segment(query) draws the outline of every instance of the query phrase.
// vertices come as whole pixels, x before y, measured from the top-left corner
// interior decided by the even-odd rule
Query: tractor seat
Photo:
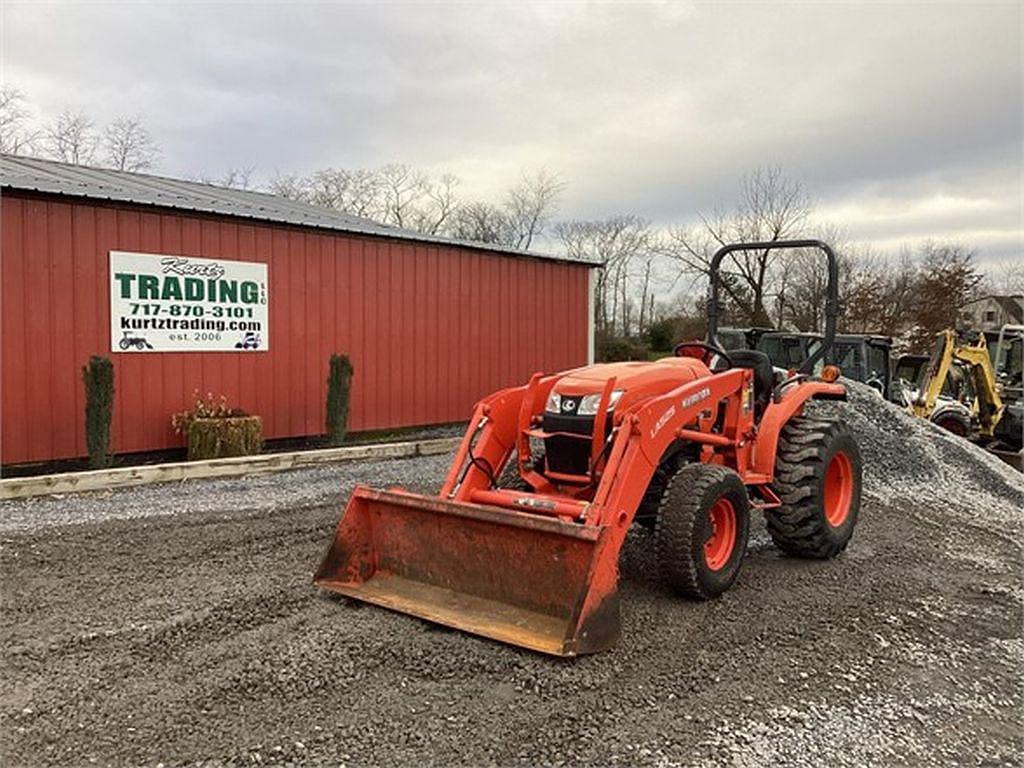
[[[774,371],[773,366],[768,355],[761,351],[745,349],[741,350],[729,350],[728,354],[736,368],[753,370],[755,418],[759,419],[770,400],[774,382]]]

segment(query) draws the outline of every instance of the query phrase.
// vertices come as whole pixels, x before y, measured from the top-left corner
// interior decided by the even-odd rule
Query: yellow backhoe
[[[1009,409],[1003,399],[1002,390],[983,334],[978,334],[976,340],[961,344],[954,329],[939,332],[927,365],[923,367],[916,391],[910,402],[909,410],[917,416],[943,424],[937,413],[949,398],[940,398],[948,379],[962,382],[957,398],[966,408],[967,418],[961,428],[947,428],[982,445],[1019,469],[1021,468],[1022,430],[1019,408]]]

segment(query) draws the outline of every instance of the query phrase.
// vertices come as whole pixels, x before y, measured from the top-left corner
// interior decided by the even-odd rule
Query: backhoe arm
[[[954,365],[967,370],[972,386],[975,399],[971,409],[972,415],[977,417],[981,435],[991,436],[1004,411],[1004,405],[998,389],[995,372],[982,334],[975,345],[956,345],[956,333],[950,329],[938,334],[928,365],[922,370],[922,380],[918,382],[918,393],[910,407],[915,415],[927,419],[931,418],[948,375]]]
[[[1004,405],[998,389],[995,371],[988,352],[984,335],[980,335],[978,343],[972,346],[961,346],[954,349],[952,357],[969,368],[972,384],[977,400],[977,409],[981,435],[991,436],[1004,411]]]
[[[935,408],[952,365],[955,342],[955,334],[951,329],[938,333],[928,364],[922,370],[922,378],[918,381],[917,393],[910,407],[913,413],[920,418],[929,419]]]

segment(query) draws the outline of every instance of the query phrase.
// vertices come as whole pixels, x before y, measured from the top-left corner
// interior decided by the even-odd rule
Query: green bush
[[[598,362],[615,362],[637,360],[647,360],[649,355],[646,347],[627,338],[615,337],[598,339],[596,346],[596,355]]]
[[[330,445],[337,446],[342,444],[346,436],[350,399],[351,380],[354,370],[349,358],[345,355],[333,354],[330,359],[327,384],[326,419],[326,431]]]
[[[89,456],[89,467],[96,469],[110,466],[109,444],[114,396],[114,371],[112,363],[107,357],[92,356],[87,366],[83,366],[82,373],[86,399],[85,414],[85,427],[87,448]]]
[[[664,352],[671,351],[678,339],[678,319],[673,317],[668,317],[653,323],[647,330],[647,337],[651,350],[659,352]]]

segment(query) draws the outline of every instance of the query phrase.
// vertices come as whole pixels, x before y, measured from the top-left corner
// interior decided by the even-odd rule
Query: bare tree
[[[906,248],[894,258],[868,251],[860,254],[851,262],[849,271],[841,282],[841,301],[844,308],[843,325],[845,330],[855,333],[882,333],[896,337],[904,335],[913,323],[919,280],[918,268],[910,251]]]
[[[381,207],[380,199],[381,183],[376,172],[362,169],[353,170],[328,168],[316,172],[308,179],[309,202],[362,217],[373,218],[379,216]]]
[[[555,176],[543,170],[533,175],[524,174],[519,184],[507,192],[500,207],[486,202],[463,202],[458,197],[459,178],[451,174],[432,175],[405,164],[392,163],[373,170],[325,168],[308,176],[278,175],[270,183],[271,193],[331,208],[393,226],[407,228],[428,234],[444,234],[468,240],[504,245],[513,248],[528,249],[550,220],[563,185]]]
[[[10,154],[33,154],[40,137],[39,131],[31,126],[29,122],[31,115],[25,104],[25,95],[18,89],[9,85],[0,85],[0,152]]]
[[[920,261],[920,275],[915,298],[914,327],[910,335],[911,348],[921,352],[930,348],[937,333],[943,329],[955,327],[959,318],[959,309],[975,296],[983,278],[974,265],[974,252],[961,244],[928,242],[919,247]]]
[[[556,176],[542,169],[534,174],[524,174],[516,186],[507,191],[500,206],[485,202],[472,202],[459,205],[453,210],[446,228],[448,234],[464,239],[503,245],[513,249],[528,250],[537,238],[545,229],[556,210],[557,201],[565,186]]]
[[[425,186],[425,204],[421,204],[413,213],[412,227],[418,231],[428,234],[439,234],[446,226],[459,206],[456,190],[460,180],[452,174],[446,173],[435,181],[427,180]]]
[[[482,202],[474,202],[459,206],[452,216],[447,229],[448,234],[459,239],[491,244],[508,245],[511,239],[511,227],[505,212],[493,204]]]
[[[564,189],[564,183],[555,175],[542,169],[533,174],[524,174],[519,184],[507,192],[504,206],[510,229],[509,246],[521,250],[528,250],[537,236],[542,232],[556,211],[558,199]]]
[[[255,171],[254,166],[240,166],[230,168],[218,182],[220,186],[243,190],[249,190],[253,188],[252,178]]]
[[[273,194],[288,199],[306,202],[311,202],[311,193],[309,180],[296,174],[281,175],[277,174],[271,180],[269,184],[269,191]]]
[[[229,168],[223,175],[216,177],[204,174],[188,176],[190,180],[209,185],[244,190],[254,189],[253,178],[255,171],[254,166],[240,166]],[[271,181],[271,186],[282,181],[280,176]],[[274,193],[284,197],[291,197],[279,191]]]
[[[655,296],[653,290],[652,282],[654,259],[653,255],[648,254],[644,260],[640,285],[640,302],[638,322],[638,331],[643,334],[649,325],[653,321]]]
[[[446,174],[433,178],[423,172],[406,165],[395,163],[374,170],[360,169],[326,168],[316,171],[307,177],[292,174],[275,176],[268,185],[273,194],[322,206],[394,226],[409,228],[429,234],[437,234],[446,228],[459,207],[456,191],[459,181],[454,175]]]
[[[409,228],[429,234],[437,234],[446,229],[459,207],[456,191],[459,181],[454,175],[444,174],[436,178],[407,165],[395,163],[374,170],[360,169],[327,168],[316,171],[307,177],[296,175],[277,175],[270,183],[270,191],[280,196],[312,203],[393,226]]]
[[[553,229],[555,235],[561,242],[567,254],[574,258],[589,261],[599,267],[595,289],[595,322],[598,332],[606,336],[627,335],[633,330],[632,318],[635,306],[631,300],[633,274],[631,267],[635,257],[649,253],[651,241],[650,223],[636,215],[624,214],[597,221],[570,221],[557,223]]]
[[[118,117],[105,129],[103,143],[106,150],[107,162],[111,167],[122,171],[137,172],[149,169],[156,163],[160,155],[160,150],[142,121],[140,116]]]
[[[986,269],[984,288],[987,292],[998,295],[1024,295],[1024,260],[1019,258],[1000,261],[990,264]]]
[[[711,214],[702,214],[700,224],[694,227],[678,227],[669,231],[662,245],[662,252],[682,263],[684,270],[706,276],[712,255],[721,246],[731,242],[770,242],[798,237],[804,234],[812,208],[810,199],[800,182],[787,178],[779,166],[756,170],[744,177],[740,198],[734,209],[728,212],[720,209]],[[747,322],[756,325],[768,325],[772,322],[768,310],[769,281],[773,278],[772,268],[781,257],[780,250],[741,251],[731,257],[732,279],[723,280],[723,292]]]
[[[770,292],[774,298],[774,312],[773,323],[776,328],[790,327],[804,332],[823,329],[827,299],[828,274],[822,254],[816,250],[783,251],[777,258]],[[867,251],[860,252],[849,241],[844,231],[839,227],[827,224],[816,228],[815,236],[831,245],[837,257],[839,272],[839,289],[841,304],[845,304],[845,290],[850,284],[854,261],[867,255]]]
[[[45,130],[46,145],[51,156],[66,163],[78,165],[92,163],[99,145],[99,138],[95,132],[93,122],[84,113],[65,109]]]
[[[405,164],[391,163],[379,169],[381,220],[386,223],[401,227],[409,225],[415,217],[416,204],[427,194],[428,183],[425,174]]]

